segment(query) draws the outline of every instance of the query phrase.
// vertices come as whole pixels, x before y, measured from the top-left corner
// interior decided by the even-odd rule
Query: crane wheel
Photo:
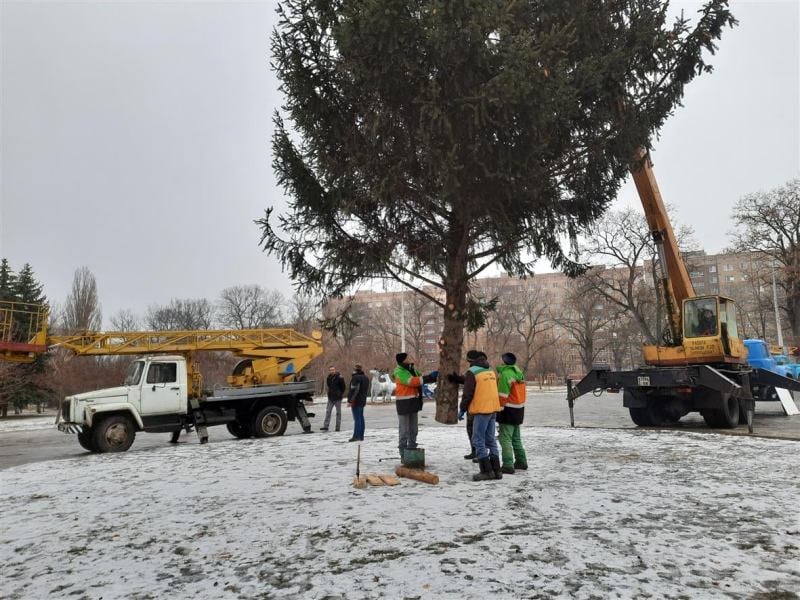
[[[285,410],[276,406],[267,406],[258,412],[253,421],[253,435],[256,437],[271,437],[283,435],[288,425],[288,417]]]
[[[715,408],[702,409],[701,413],[707,425],[712,428],[725,429],[735,428],[739,423],[740,404],[738,399],[726,394],[719,398],[719,406]]]
[[[651,415],[648,407],[629,407],[629,411],[631,419],[637,426],[652,426]]]

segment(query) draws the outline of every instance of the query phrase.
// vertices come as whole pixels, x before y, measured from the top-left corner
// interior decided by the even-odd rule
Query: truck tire
[[[276,406],[267,406],[258,412],[254,418],[252,430],[255,437],[271,437],[283,435],[288,425],[288,417],[284,409]]]
[[[652,426],[653,424],[650,419],[650,410],[646,407],[629,407],[629,411],[631,419],[637,426]]]
[[[235,437],[240,439],[244,439],[252,437],[253,435],[251,428],[249,424],[241,424],[238,420],[229,422],[226,425],[229,433]]]
[[[97,452],[96,448],[93,441],[93,430],[89,429],[83,431],[77,435],[77,440],[81,447],[90,452]]]
[[[720,397],[719,403],[719,407],[713,408],[703,409],[701,413],[707,425],[713,428],[726,429],[735,428],[739,423],[739,411],[740,407],[738,399],[727,395]]]
[[[123,452],[128,450],[134,441],[136,433],[134,423],[126,416],[118,414],[104,418],[93,426],[93,431],[92,440],[97,452]]]

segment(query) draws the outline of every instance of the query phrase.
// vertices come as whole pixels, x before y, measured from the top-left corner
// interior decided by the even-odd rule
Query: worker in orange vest
[[[499,450],[496,438],[496,413],[501,410],[496,373],[490,366],[484,353],[471,349],[466,356],[470,366],[464,376],[464,386],[458,419],[462,421],[467,412],[474,417],[472,439],[481,472],[473,476],[473,481],[478,481],[502,478]]]

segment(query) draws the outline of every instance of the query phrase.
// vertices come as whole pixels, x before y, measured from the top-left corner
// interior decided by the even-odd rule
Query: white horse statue
[[[375,403],[380,396],[381,402],[390,402],[393,393],[395,389],[395,385],[388,374],[372,368],[369,372],[372,377],[371,380],[371,402]]]

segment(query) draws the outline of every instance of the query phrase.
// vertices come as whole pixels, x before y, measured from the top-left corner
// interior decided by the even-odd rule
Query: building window
[[[690,273],[690,277],[694,277],[701,278],[705,276],[705,273],[701,271],[693,271]]]
[[[728,264],[724,264],[726,265],[723,265],[723,270],[727,272],[732,271],[733,269],[733,265]]]
[[[709,272],[711,273],[715,273],[717,272],[717,268],[716,265],[711,265],[709,268]]]
[[[710,279],[710,283],[714,284],[718,282],[718,280],[716,276],[712,276]]]
[[[730,282],[734,282],[735,280],[735,276],[728,276],[727,280]]]

